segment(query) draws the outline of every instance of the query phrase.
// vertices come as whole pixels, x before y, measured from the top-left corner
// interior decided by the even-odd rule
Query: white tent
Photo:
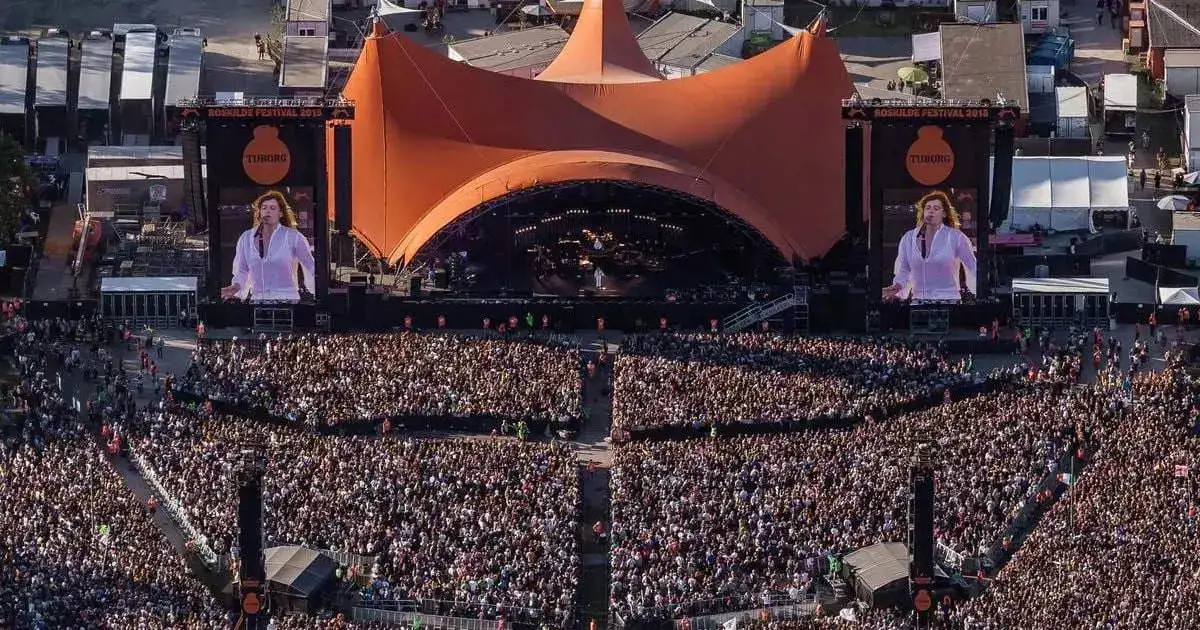
[[[1128,182],[1125,158],[1118,156],[1094,156],[1072,157],[1040,156],[1036,157],[1013,157],[1011,206],[1008,219],[999,229],[1003,232],[1011,232],[1030,228],[1036,224],[1044,228],[1059,231],[1094,230],[1092,215],[1096,212],[1129,210]]]
[[[387,0],[378,0],[376,11],[380,19],[386,24],[389,29],[397,32],[403,29],[406,24],[419,24],[424,17],[424,11],[406,6],[409,2],[402,1],[398,3]],[[414,0],[410,2],[415,6],[418,2]]]
[[[1200,305],[1200,292],[1195,288],[1158,288],[1159,299],[1159,303],[1163,305]]]

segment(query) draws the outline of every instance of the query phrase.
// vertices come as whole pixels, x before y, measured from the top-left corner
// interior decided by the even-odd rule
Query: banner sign
[[[1020,115],[1020,108],[1013,106],[938,106],[934,107],[908,106],[886,106],[865,102],[861,104],[843,105],[842,110],[842,117],[846,120],[871,121],[876,120],[896,120],[905,121],[920,120],[1006,122],[1016,121]]]

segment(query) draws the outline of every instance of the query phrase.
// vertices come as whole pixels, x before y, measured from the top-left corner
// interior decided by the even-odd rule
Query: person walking
[[[1146,172],[1144,168],[1141,168],[1139,176],[1139,185],[1141,190],[1144,190],[1146,184],[1147,176]]]

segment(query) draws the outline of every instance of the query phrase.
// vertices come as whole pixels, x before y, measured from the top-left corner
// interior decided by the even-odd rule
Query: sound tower
[[[334,228],[341,236],[349,233],[352,222],[352,166],[351,133],[350,127],[345,124],[334,125],[334,174],[335,188],[334,193],[335,221]]]
[[[203,229],[208,221],[204,188],[203,159],[199,129],[199,120],[192,116],[187,116],[181,122],[181,149],[184,167],[184,198],[188,208],[187,217],[195,228]]]
[[[241,451],[242,459],[238,473],[238,541],[240,557],[238,572],[238,591],[237,612],[243,621],[241,627],[247,630],[258,630],[266,627],[265,577],[265,563],[262,545],[262,526],[263,508],[262,487],[266,469],[265,458],[257,448],[246,448]]]
[[[864,149],[864,134],[862,126],[857,124],[853,124],[845,129],[845,223],[847,235],[853,240],[860,237],[864,226],[863,209]]]
[[[1012,176],[1014,149],[1014,131],[1012,125],[1000,122],[995,131],[994,170],[989,218],[993,226],[1000,226],[1008,217],[1011,200]]]
[[[914,610],[918,616],[919,627],[927,627],[932,618],[934,587],[934,558],[935,548],[933,508],[935,488],[935,472],[933,442],[923,442],[918,444],[910,472],[910,488],[908,545],[910,556],[910,573],[909,588]]]

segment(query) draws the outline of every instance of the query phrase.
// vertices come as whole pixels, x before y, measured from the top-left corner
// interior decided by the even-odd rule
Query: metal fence
[[[199,533],[191,524],[180,505],[161,483],[156,472],[135,448],[130,443],[128,446],[129,458],[142,477],[161,500],[160,507],[165,510],[168,515],[184,532],[188,536],[201,560],[210,568],[218,567],[218,558],[208,543],[207,538]]]
[[[740,625],[746,622],[760,620],[794,619],[813,616],[819,604],[816,595],[808,595],[805,599],[788,604],[755,609],[693,617],[676,621],[675,628],[679,630],[714,630],[721,627],[731,621],[736,620],[736,625]]]
[[[441,630],[500,630],[500,622],[494,620],[434,615],[412,611],[387,610],[376,608],[355,607],[352,611],[353,622],[381,622],[391,624],[398,624],[408,627],[414,626],[419,619],[420,627]]]
[[[340,565],[349,566],[356,566],[362,568],[371,569],[374,565],[376,560],[376,556],[365,556],[342,551],[322,550],[315,550],[320,554],[332,559]]]

